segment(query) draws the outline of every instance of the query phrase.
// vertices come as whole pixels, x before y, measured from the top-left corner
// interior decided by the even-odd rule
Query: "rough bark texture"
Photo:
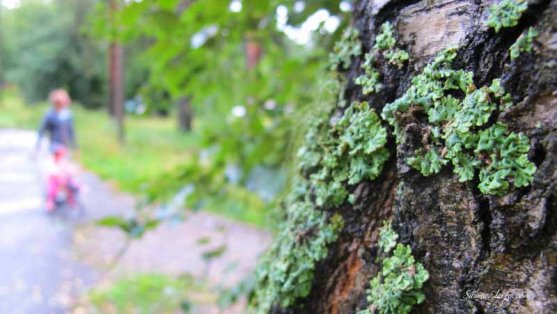
[[[395,144],[394,137],[389,140],[391,159],[386,163],[382,176],[374,181],[360,184],[357,188],[358,199],[355,206],[347,205],[334,211],[342,213],[346,223],[337,243],[330,248],[328,257],[318,264],[311,294],[285,313],[354,313],[366,306],[365,291],[378,269],[376,262],[378,232],[383,220],[391,220],[403,243],[411,245],[415,257],[429,270],[430,278],[424,289],[426,301],[413,309],[417,313],[557,313],[557,57],[557,0],[531,1],[517,26],[503,29],[497,34],[486,26],[489,6],[496,1],[453,0],[449,1],[383,1],[363,0],[355,4],[354,25],[360,32],[365,51],[369,50],[382,23],[389,20],[393,24],[402,43],[411,56],[410,63],[400,70],[383,64],[380,68],[384,87],[380,93],[366,97],[362,96],[360,87],[353,84],[353,78],[360,74],[363,56],[354,62],[348,74],[349,82],[346,98],[352,100],[367,100],[378,111],[404,93],[411,80],[436,53],[452,44],[460,48],[454,67],[474,72],[476,86],[488,85],[494,78],[501,77],[505,90],[511,94],[515,105],[498,116],[512,131],[525,133],[531,140],[530,158],[538,168],[532,186],[513,190],[504,197],[483,196],[476,187],[478,182],[460,183],[449,165],[438,174],[426,178],[405,163],[413,148]],[[534,26],[541,32],[535,43],[536,51],[511,62],[507,51],[522,32],[530,26]],[[472,292],[492,294],[508,294],[515,297],[505,300],[470,298]]]

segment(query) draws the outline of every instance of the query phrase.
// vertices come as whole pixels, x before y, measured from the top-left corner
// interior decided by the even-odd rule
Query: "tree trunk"
[[[4,57],[5,59],[4,52],[4,48],[3,27],[2,29],[3,21],[3,7],[2,0],[0,0],[0,106],[1,108],[4,104],[3,97],[5,84],[4,79],[4,72],[5,64]]]
[[[247,70],[253,70],[259,63],[263,55],[263,48],[261,42],[257,38],[255,34],[250,32],[246,35],[245,42],[245,52],[246,66]]]
[[[504,28],[497,33],[486,25],[490,6],[499,1],[446,0],[432,1],[361,0],[354,5],[353,24],[363,45],[362,54],[354,59],[347,73],[348,82],[344,96],[348,101],[365,100],[378,112],[405,93],[412,80],[438,52],[450,46],[459,48],[452,68],[474,72],[474,84],[479,87],[489,85],[493,79],[500,78],[505,91],[511,94],[514,105],[500,113],[496,120],[507,124],[511,131],[524,133],[530,140],[529,158],[537,167],[533,182],[527,187],[514,189],[504,196],[491,196],[480,193],[477,180],[461,183],[448,164],[437,174],[425,176],[408,166],[406,160],[413,154],[415,147],[396,144],[394,138],[390,138],[387,147],[391,154],[379,179],[359,184],[360,195],[354,205],[342,206],[341,211],[345,224],[336,242],[329,247],[328,256],[317,264],[310,294],[287,309],[276,310],[285,313],[354,313],[367,307],[366,290],[381,266],[376,262],[378,233],[383,220],[390,220],[402,243],[410,245],[416,260],[422,263],[430,276],[423,289],[426,296],[425,302],[413,308],[414,313],[557,313],[557,41],[557,0],[532,0],[516,26]],[[383,58],[377,61],[383,84],[381,91],[369,96],[362,95],[361,88],[352,82],[361,72],[364,52],[371,50],[381,24],[387,21],[392,22],[399,44],[410,53],[409,63],[400,69],[387,65]],[[534,43],[534,51],[511,61],[509,57],[509,48],[530,25],[540,32]],[[409,136],[422,134],[419,124],[406,128]],[[479,293],[495,296],[511,296],[505,300],[480,298]]]
[[[120,143],[124,143],[124,92],[123,49],[122,45],[119,41],[118,30],[118,26],[115,17],[118,7],[117,0],[111,0],[109,4],[109,11],[112,27],[115,29],[109,47],[109,112],[113,117],[116,123],[117,129],[117,137]]]
[[[177,106],[178,104],[178,122],[179,130],[184,133],[191,131],[192,127],[193,116],[193,112],[190,99],[187,97],[181,97],[178,101]]]

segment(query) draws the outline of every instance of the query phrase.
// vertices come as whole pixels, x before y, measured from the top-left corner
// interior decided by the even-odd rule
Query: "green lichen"
[[[398,144],[405,140],[402,123],[408,119],[419,119],[411,115],[412,111],[426,111],[428,123],[422,136],[423,147],[418,148],[407,160],[408,164],[426,176],[438,173],[448,162],[452,163],[454,173],[458,175],[461,182],[472,180],[477,172],[481,182],[478,186],[482,194],[503,195],[508,191],[511,182],[516,187],[526,186],[532,182],[536,168],[527,158],[529,147],[528,139],[524,135],[510,132],[505,125],[500,123],[485,129],[496,111],[504,110],[512,105],[510,95],[505,93],[498,79],[494,80],[491,85],[478,89],[473,85],[473,73],[451,69],[451,63],[456,55],[455,49],[448,49],[437,56],[432,63],[428,64],[420,74],[413,78],[412,84],[403,96],[391,103],[386,105],[381,116],[394,127]],[[487,149],[484,144],[487,138],[494,144]],[[492,128],[497,128],[490,133],[485,133]]]
[[[259,266],[256,274],[257,282],[253,304],[257,313],[267,313],[274,305],[286,308],[293,304],[297,299],[305,297],[310,293],[316,263],[327,256],[327,247],[336,240],[338,232],[342,229],[342,218],[337,214],[329,218],[323,209],[331,209],[347,200],[348,196],[347,186],[354,185],[364,180],[373,180],[381,173],[382,167],[388,156],[388,152],[384,146],[387,139],[387,132],[374,110],[370,109],[367,103],[353,103],[336,123],[332,123],[329,114],[314,121],[306,134],[305,143],[298,152],[298,168],[300,176],[294,185],[287,201],[287,216],[273,245]]]
[[[397,143],[401,143],[404,139],[404,135],[398,122],[402,117],[400,113],[407,112],[412,105],[418,107],[426,111],[430,122],[438,124],[449,120],[456,111],[458,101],[450,94],[456,92],[465,92],[473,86],[472,73],[459,70],[452,70],[450,67],[452,61],[456,56],[456,50],[454,49],[448,49],[439,54],[431,63],[427,65],[421,73],[412,79],[412,84],[408,90],[399,98],[385,106],[382,113],[382,117],[391,125],[395,128],[395,132]]]
[[[355,84],[362,86],[362,93],[365,95],[376,93],[381,90],[382,86],[380,82],[380,73],[375,67],[375,62],[377,61],[377,57],[382,54],[388,62],[388,63],[396,66],[401,69],[405,62],[409,59],[409,55],[406,51],[396,48],[396,40],[394,36],[394,30],[392,24],[386,21],[381,27],[381,31],[376,37],[375,43],[371,50],[365,55],[365,61],[361,66],[364,71],[364,74],[359,76],[355,79]]]
[[[395,47],[396,43],[396,39],[394,37],[394,29],[391,23],[390,22],[386,22],[381,25],[381,29],[380,33],[376,36],[376,40],[374,45],[373,48],[377,50],[389,50]]]
[[[479,175],[481,181],[478,187],[482,193],[487,194],[500,195],[505,194],[509,187],[509,182],[513,182],[514,186],[519,187],[524,187],[529,185],[532,181],[536,169],[535,165],[528,160],[527,155],[530,147],[528,138],[522,134],[517,134],[513,132],[508,132],[507,126],[501,123],[498,123],[480,132],[478,142],[474,152],[483,162]]]
[[[333,51],[330,55],[329,60],[329,68],[334,71],[346,70],[350,67],[353,57],[361,55],[362,49],[362,45],[359,39],[359,32],[355,29],[351,28],[347,28],[343,33],[341,38],[334,46]]]
[[[400,69],[409,58],[409,54],[405,51],[400,49],[395,48],[396,44],[396,40],[394,36],[394,28],[390,22],[384,22],[381,27],[381,32],[377,35],[375,44],[373,48],[376,52],[383,51],[383,54],[390,64],[396,65]]]
[[[414,305],[420,304],[425,300],[425,296],[422,291],[423,284],[428,280],[429,274],[420,262],[416,263],[410,247],[396,242],[398,235],[392,229],[390,224],[385,222],[383,227],[380,232],[379,246],[383,253],[388,255],[382,261],[382,266],[378,275],[371,280],[370,287],[367,291],[367,300],[369,304],[368,308],[361,311],[357,314],[370,314],[374,313],[387,314],[400,314],[409,313]]]
[[[387,140],[387,132],[374,110],[370,109],[366,102],[352,104],[345,112],[343,116],[331,130],[329,139],[322,144],[323,154],[320,161],[319,170],[310,175],[310,180],[314,188],[317,205],[321,206],[325,205],[334,206],[340,205],[349,196],[345,185],[354,185],[364,180],[373,180],[380,175],[383,165],[389,156],[388,152],[384,146]]]
[[[387,141],[387,131],[381,124],[379,117],[372,108],[370,109],[367,102],[354,104],[347,110],[342,118],[338,123],[336,127],[339,131],[340,136],[337,153],[344,155],[348,154],[350,162],[350,168],[348,180],[348,184],[356,184],[364,180],[372,180],[378,177],[381,172],[383,164],[389,156],[387,149],[384,147]]]
[[[512,27],[517,25],[520,18],[522,14],[528,7],[528,3],[524,0],[503,0],[497,4],[492,5],[489,10],[490,11],[490,15],[487,22],[487,25],[495,30],[496,34],[503,28]]]
[[[375,53],[365,53],[365,61],[362,65],[362,69],[364,70],[364,74],[359,76],[355,80],[355,84],[362,86],[362,94],[366,95],[378,92],[382,89],[382,85],[380,82],[380,74],[378,70],[374,67],[375,57]]]
[[[510,55],[510,60],[514,60],[523,52],[531,52],[533,48],[533,42],[535,38],[540,34],[534,27],[530,27],[527,32],[522,34],[517,40],[509,49]]]
[[[325,143],[326,132],[328,125],[327,121],[328,117],[322,117],[310,120],[310,125],[304,139],[304,145],[300,147],[297,153],[298,160],[297,161],[297,167],[302,176],[306,177],[313,173],[319,165],[323,157],[323,146],[321,143]]]
[[[310,292],[316,262],[326,257],[328,245],[336,240],[338,232],[343,226],[342,216],[335,215],[328,219],[324,213],[315,209],[310,200],[302,198],[292,202],[287,208],[287,219],[283,224],[271,248],[263,258],[256,272],[257,287],[254,298],[257,313],[268,313],[274,305],[285,308],[293,304],[296,299],[306,297]],[[298,190],[296,197],[308,192],[302,183],[294,190]]]
[[[414,168],[419,171],[425,176],[429,176],[433,174],[439,173],[443,166],[449,162],[446,159],[442,158],[440,153],[437,149],[433,148],[424,152],[425,149],[420,149],[415,152],[414,156],[407,158],[407,163]]]
[[[383,225],[383,226],[380,231],[380,237],[379,235],[378,245],[381,250],[386,253],[391,251],[397,244],[398,235],[392,228],[390,223],[384,220]]]
[[[388,51],[384,53],[385,58],[387,59],[389,63],[398,67],[398,68],[402,68],[405,62],[409,60],[409,55],[406,51],[399,49],[394,49]]]

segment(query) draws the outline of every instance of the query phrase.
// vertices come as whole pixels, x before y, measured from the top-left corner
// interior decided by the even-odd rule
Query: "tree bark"
[[[380,267],[376,262],[378,233],[383,220],[391,220],[401,242],[410,245],[417,261],[421,262],[431,275],[424,288],[426,301],[412,310],[416,313],[557,313],[557,131],[557,0],[529,0],[529,6],[516,26],[503,29],[497,34],[486,26],[490,5],[497,1],[451,0],[430,1],[362,0],[354,5],[353,24],[359,30],[364,50],[369,52],[382,23],[389,21],[394,25],[399,40],[410,54],[409,64],[401,69],[380,63],[379,67],[384,87],[379,93],[364,97],[359,86],[353,85],[354,78],[362,72],[363,54],[353,62],[347,75],[348,83],[345,98],[350,101],[367,100],[377,112],[403,94],[410,85],[411,78],[418,74],[436,53],[450,46],[458,46],[458,56],[452,67],[474,72],[475,86],[489,85],[493,79],[501,77],[504,89],[511,94],[514,106],[500,113],[497,120],[507,124],[512,131],[525,133],[530,140],[529,159],[538,166],[533,183],[528,187],[513,190],[503,197],[487,196],[480,193],[475,182],[461,183],[448,165],[438,174],[426,177],[408,166],[406,160],[413,152],[410,147],[396,144],[392,137],[388,144],[391,156],[378,180],[359,184],[360,195],[355,205],[348,204],[335,211],[343,215],[345,226],[336,243],[329,248],[328,257],[317,265],[310,295],[288,309],[277,310],[284,313],[354,313],[366,307],[366,289]],[[534,44],[536,51],[510,62],[508,49],[529,26],[535,26],[540,33]],[[506,300],[473,298],[473,292],[515,296]]]
[[[109,7],[109,12],[112,25],[114,32],[109,47],[109,111],[116,123],[117,129],[117,137],[120,143],[123,143],[125,138],[124,129],[124,90],[123,49],[122,45],[119,41],[118,30],[118,26],[115,17],[118,7],[117,0],[110,0]]]
[[[177,106],[178,104],[178,124],[180,132],[188,132],[192,130],[193,115],[193,111],[189,97],[181,97],[178,101]]]

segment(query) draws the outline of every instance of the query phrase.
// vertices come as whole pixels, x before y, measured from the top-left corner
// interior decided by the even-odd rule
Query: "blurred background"
[[[323,80],[330,48],[349,22],[352,1],[303,0],[0,0],[0,313],[244,313],[251,285],[250,277],[260,255],[271,242],[274,227],[283,219],[280,203],[289,184],[295,154],[306,127],[305,116],[318,110],[326,85]],[[70,92],[79,148],[72,157],[80,166],[80,213],[64,208],[47,215],[43,205],[45,183],[42,164],[48,153],[33,157],[37,127],[48,108],[47,95],[58,87]]]

